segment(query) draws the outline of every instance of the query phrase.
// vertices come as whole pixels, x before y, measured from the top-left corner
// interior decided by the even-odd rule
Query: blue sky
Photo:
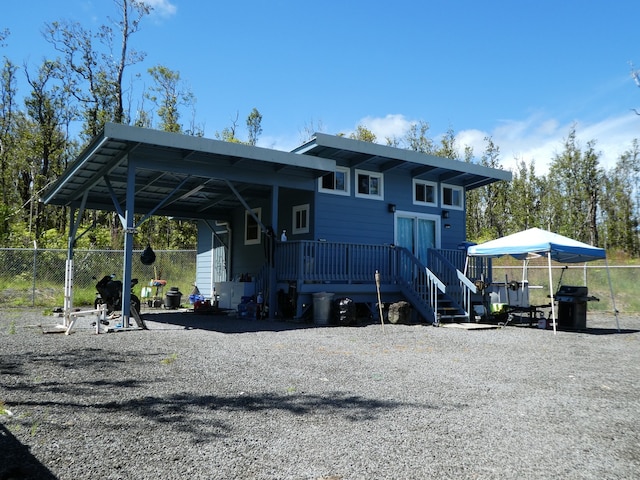
[[[238,112],[239,136],[245,138],[244,120],[254,106],[263,114],[263,133],[258,145],[287,150],[299,144],[306,126],[313,125],[327,133],[352,132],[360,123],[374,132],[382,143],[387,136],[401,136],[412,122],[428,121],[434,139],[453,128],[461,151],[464,145],[472,146],[478,158],[485,146],[483,138],[490,135],[500,148],[503,167],[512,169],[516,160],[535,161],[536,170],[543,173],[555,153],[559,152],[571,126],[575,123],[580,144],[595,140],[604,166],[611,166],[640,134],[640,118],[630,108],[640,108],[640,90],[631,79],[629,61],[640,67],[639,33],[640,3],[636,0],[520,0],[417,0],[373,1],[237,0],[233,1],[149,0],[155,9],[132,39],[132,46],[147,53],[144,68],[160,64],[178,72],[197,98],[196,121],[203,125],[208,138],[229,125]],[[119,15],[112,0],[24,0],[1,7],[0,30],[7,27],[11,33],[0,53],[20,65],[26,63],[32,68],[53,51],[40,34],[45,21],[74,20],[91,29]],[[132,88],[143,89],[141,81]]]

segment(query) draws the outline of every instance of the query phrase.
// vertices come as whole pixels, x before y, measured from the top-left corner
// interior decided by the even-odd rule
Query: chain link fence
[[[67,251],[62,249],[0,249],[0,307],[40,307],[53,308],[63,305],[65,270]],[[139,279],[136,294],[153,279],[163,279],[167,281],[167,288],[174,286],[179,288],[183,294],[188,295],[192,290],[196,274],[196,250],[170,250],[156,251],[156,260],[152,266],[143,265],[139,259],[142,250],[134,251],[132,276]],[[115,274],[117,278],[122,278],[123,262],[123,250],[74,250],[74,305],[91,305],[95,297],[95,281],[105,275]],[[567,285],[588,285],[590,294],[599,298],[600,302],[589,302],[589,310],[613,311],[607,271],[604,265],[595,262],[585,265],[576,265],[568,267],[553,266],[554,293],[560,283]],[[609,266],[616,307],[619,311],[629,313],[640,313],[640,296],[638,292],[638,280],[640,276],[640,266],[636,265]],[[529,265],[530,304],[548,304],[549,285],[548,266],[542,265]],[[521,266],[499,266],[493,264],[493,282],[521,281],[523,272]]]
[[[0,249],[0,305],[4,307],[57,307],[63,304],[67,249]],[[167,287],[176,286],[184,293],[189,294],[195,281],[196,271],[196,250],[169,250],[155,251],[156,260],[152,266],[143,265],[139,259],[142,250],[134,250],[132,278],[139,278],[139,284],[135,293],[140,294],[140,288],[149,284],[150,280],[163,279],[167,281]],[[96,280],[106,275],[115,274],[116,278],[122,279],[124,251],[120,250],[78,250],[74,250],[74,305],[90,305],[94,301]]]
[[[556,293],[560,285],[587,286],[589,295],[595,297],[599,300],[587,302],[589,311],[614,312],[614,307],[611,292],[615,301],[615,309],[622,313],[640,313],[640,300],[638,280],[640,276],[640,265],[610,265],[607,272],[606,266],[600,262],[592,262],[587,264],[557,265],[552,266],[552,274],[553,284],[551,290]],[[549,303],[550,299],[549,276],[548,265],[541,264],[528,266],[526,273],[529,284],[529,297],[531,305],[541,305]],[[492,269],[494,283],[503,285],[511,281],[521,282],[524,273],[522,266],[498,266],[494,265]]]

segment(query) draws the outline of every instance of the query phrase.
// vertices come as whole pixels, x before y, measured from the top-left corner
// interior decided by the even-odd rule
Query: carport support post
[[[130,325],[129,322],[130,318],[131,298],[130,298],[132,274],[132,256],[135,230],[134,225],[134,214],[135,180],[136,166],[130,155],[129,157],[127,179],[127,184],[125,214],[124,249],[123,274],[122,299],[122,327],[127,329]]]
[[[276,264],[275,259],[274,250],[270,251],[267,256],[272,261],[268,261],[268,316],[269,320],[275,318],[275,316],[277,308],[277,271],[275,265]],[[271,199],[272,221],[274,237],[270,239],[270,244],[266,246],[271,250],[277,241],[278,237],[275,232],[279,232],[278,217],[279,193],[279,189],[277,185],[273,185],[271,193]],[[280,314],[283,312],[277,312]]]

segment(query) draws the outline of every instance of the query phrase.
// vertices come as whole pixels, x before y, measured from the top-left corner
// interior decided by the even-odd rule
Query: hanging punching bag
[[[154,263],[156,258],[155,252],[153,250],[150,245],[149,243],[142,253],[140,258],[142,263],[145,265],[150,265]]]

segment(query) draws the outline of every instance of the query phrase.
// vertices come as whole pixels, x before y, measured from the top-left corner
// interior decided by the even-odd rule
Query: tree
[[[235,118],[232,119],[230,127],[225,127],[221,132],[215,131],[215,137],[220,140],[235,143],[243,143],[236,135],[237,125],[239,114],[239,112],[236,112]]]
[[[405,147],[410,150],[428,154],[432,154],[434,151],[434,141],[427,136],[430,126],[427,122],[419,121],[419,122],[411,124],[403,140]]]
[[[600,183],[602,179],[602,171],[599,166],[599,154],[595,150],[595,140],[587,142],[587,150],[583,152],[576,138],[576,129],[573,125],[564,143],[564,151],[555,156],[550,166],[548,177],[550,220],[551,227],[554,231],[587,243],[598,245],[597,222],[597,209],[600,192]]]
[[[31,89],[30,95],[25,99],[27,118],[22,134],[23,138],[27,137],[28,141],[23,148],[25,167],[21,172],[22,202],[30,205],[29,230],[35,238],[39,238],[40,234],[54,224],[57,217],[52,210],[49,215],[41,215],[44,206],[37,201],[39,193],[65,169],[65,153],[70,150],[65,133],[65,111],[68,100],[67,93],[56,81],[57,63],[45,60],[39,68],[36,75],[31,75],[25,66],[25,74]],[[53,210],[51,206],[46,208]],[[54,211],[60,212],[60,208]]]
[[[121,19],[115,22],[119,29],[121,35],[120,50],[119,56],[112,58],[118,58],[118,63],[112,66],[115,70],[115,79],[114,83],[116,102],[113,121],[117,123],[127,123],[125,119],[123,104],[123,81],[125,68],[130,65],[141,62],[145,58],[146,54],[130,48],[129,43],[131,35],[139,31],[141,19],[150,13],[151,9],[147,4],[142,1],[132,0],[114,0],[114,2],[120,10],[122,14]],[[110,28],[102,27],[102,34],[107,40],[110,45],[113,33]]]
[[[320,120],[316,122],[312,119],[308,123],[306,122],[300,130],[299,128],[299,140],[301,144],[306,143],[314,137],[315,133],[319,133],[326,132],[326,129],[322,121]]]
[[[214,136],[218,139],[229,142],[236,143],[240,143],[248,145],[255,145],[262,131],[261,123],[263,118],[261,113],[254,107],[247,117],[246,122],[248,133],[247,141],[242,141],[237,135],[239,113],[237,111],[234,119],[232,119],[230,127],[226,127],[220,132],[216,131]]]
[[[142,18],[151,11],[144,2],[133,0],[113,0],[122,15],[120,20],[113,23],[118,26],[121,35],[118,53],[115,53],[116,47],[114,28],[107,25],[100,26],[96,34],[76,22],[57,21],[45,24],[44,37],[63,56],[58,63],[60,76],[64,81],[67,89],[78,103],[78,115],[84,120],[83,133],[87,139],[96,135],[108,121],[120,123],[128,123],[123,106],[123,82],[125,68],[144,59],[145,54],[129,48],[130,36],[139,30]]]
[[[246,122],[248,133],[248,137],[247,144],[252,145],[256,145],[258,139],[262,132],[262,128],[261,124],[262,120],[262,114],[254,107],[251,112],[248,116]]]
[[[475,240],[484,240],[503,236],[509,232],[511,221],[511,206],[508,200],[510,186],[508,182],[500,181],[500,182],[489,184],[466,193],[467,217],[467,236]],[[491,137],[485,137],[486,147],[480,161],[481,165],[492,168],[500,168],[500,150]],[[442,149],[450,155],[455,153],[455,141],[452,130],[443,139]],[[470,161],[472,153],[468,147],[465,149],[467,161]]]
[[[449,128],[445,134],[441,137],[439,146],[435,147],[432,153],[437,156],[441,157],[455,160],[460,158],[456,143],[455,133],[453,129]]]
[[[17,203],[15,199],[16,191],[13,185],[13,155],[17,117],[16,106],[16,77],[17,67],[5,57],[0,74],[0,186],[2,193],[2,205],[0,205],[0,244],[5,245],[10,235],[10,220],[12,207]]]
[[[512,231],[519,231],[528,229],[534,227],[539,227],[546,228],[543,217],[544,187],[539,177],[537,177],[535,170],[535,161],[527,162],[520,160],[516,165],[509,191],[511,219],[510,227]]]
[[[376,135],[366,127],[362,125],[358,125],[356,128],[356,131],[350,134],[349,138],[366,142],[375,143],[376,139]]]
[[[171,132],[182,132],[182,126],[179,122],[180,116],[180,106],[191,106],[194,102],[194,96],[188,88],[184,87],[181,81],[179,72],[171,70],[164,66],[158,65],[147,70],[155,83],[144,96],[151,101],[158,107],[156,113],[159,118],[159,122],[158,126],[161,130]]]
[[[605,247],[621,250],[633,256],[639,255],[640,251],[638,193],[638,184],[640,172],[640,147],[636,138],[630,149],[623,153],[619,158],[614,168],[604,176],[603,187],[603,192],[600,203],[602,214],[601,230],[605,239]]]

